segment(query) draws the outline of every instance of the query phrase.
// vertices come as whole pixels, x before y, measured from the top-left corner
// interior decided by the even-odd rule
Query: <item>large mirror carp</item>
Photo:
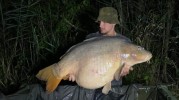
[[[60,61],[45,68],[39,71],[36,77],[41,80],[47,81],[46,86],[46,90],[49,92],[53,92],[61,81],[62,80],[76,81],[77,84],[82,87],[89,89],[96,89],[102,87],[103,87],[102,93],[107,94],[111,88],[111,81],[114,79],[118,80],[119,78],[121,68],[126,65],[131,66],[148,61],[151,59],[152,55],[149,51],[145,50],[144,48],[133,43],[127,41],[117,36],[103,36],[101,37],[97,37],[86,40],[70,48],[60,59]]]

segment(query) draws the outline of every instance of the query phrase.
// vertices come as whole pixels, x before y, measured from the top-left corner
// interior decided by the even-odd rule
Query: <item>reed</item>
[[[114,6],[118,9],[120,17],[121,24],[119,29],[118,29],[122,34],[126,35],[131,38],[133,42],[145,47],[148,50],[152,52],[153,56],[151,60],[150,64],[145,64],[137,65],[136,68],[132,74],[128,75],[126,79],[129,82],[136,82],[140,81],[140,83],[143,83],[148,85],[152,85],[166,83],[171,83],[176,81],[176,76],[175,78],[176,72],[174,70],[178,70],[177,66],[177,61],[178,57],[173,58],[171,55],[173,53],[177,55],[178,55],[178,49],[174,47],[174,48],[170,46],[173,45],[177,45],[176,41],[179,33],[171,31],[174,29],[178,29],[178,26],[172,23],[178,23],[178,18],[176,19],[176,16],[173,15],[176,14],[175,4],[175,0],[170,1],[166,0],[167,1],[159,0],[155,1],[155,0],[146,1],[142,0],[137,1],[133,0],[126,0],[128,1],[120,0],[113,0],[114,4]],[[172,70],[173,68],[173,73],[171,73],[171,68]],[[171,39],[174,39],[175,37],[175,42]]]
[[[80,28],[78,28],[79,21],[76,19],[79,12],[81,12],[81,9],[85,9],[88,5],[88,0],[83,0],[76,3],[76,1],[68,2],[62,2],[58,0],[52,0],[54,1],[45,2],[40,0],[36,1],[30,0],[23,1],[25,0],[5,1],[5,0],[0,2],[1,24],[0,32],[1,34],[0,41],[1,39],[0,48],[1,46],[0,57],[0,71],[3,73],[0,73],[0,86],[1,92],[8,93],[8,94],[18,90],[22,85],[36,83],[35,75],[38,70],[58,60],[60,56],[64,53],[64,50],[58,48],[66,48],[76,43],[75,40],[75,36]],[[72,30],[76,28],[76,31]]]

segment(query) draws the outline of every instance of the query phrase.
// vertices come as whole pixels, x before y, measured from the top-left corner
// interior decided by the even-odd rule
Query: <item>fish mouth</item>
[[[152,56],[151,52],[147,57],[146,55],[145,61],[150,64],[150,61],[152,57]]]

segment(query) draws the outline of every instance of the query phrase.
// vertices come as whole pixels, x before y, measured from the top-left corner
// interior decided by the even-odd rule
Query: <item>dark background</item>
[[[179,62],[179,23],[178,0],[0,0],[0,49],[0,89],[3,93],[8,94],[15,92],[25,85],[33,84],[40,82],[35,77],[35,76],[39,70],[58,61],[61,56],[72,46],[84,40],[86,35],[90,33],[98,31],[98,25],[95,21],[98,15],[98,12],[101,7],[107,6],[111,6],[117,9],[119,14],[120,25],[116,26],[116,31],[130,38],[135,43],[144,47],[148,50],[152,52],[153,56],[149,64],[146,63],[135,65],[135,70],[130,73],[129,75],[124,78],[124,84],[141,83],[147,85],[166,84],[176,83],[177,85],[179,74],[179,68],[178,70]]]

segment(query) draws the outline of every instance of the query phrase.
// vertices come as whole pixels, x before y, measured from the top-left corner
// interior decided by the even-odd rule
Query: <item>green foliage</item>
[[[120,17],[121,24],[119,25],[121,26],[118,30],[122,33],[126,35],[131,38],[133,42],[138,44],[144,47],[148,50],[152,52],[153,56],[151,60],[150,64],[146,64],[136,65],[134,72],[133,72],[126,77],[127,82],[136,82],[140,81],[140,83],[144,83],[148,85],[153,85],[161,83],[170,83],[175,82],[176,77],[175,76],[176,72],[174,70],[173,73],[169,71],[178,69],[177,66],[178,54],[179,54],[177,38],[178,40],[178,32],[172,30],[176,29],[177,31],[178,29],[178,18],[175,16],[176,12],[175,6],[175,2],[174,0],[170,1],[156,0],[158,1],[153,0],[147,1],[140,0],[138,1],[128,0],[127,2],[123,0],[118,1],[114,0],[114,6],[118,9]]]
[[[0,40],[2,41],[0,45],[1,49],[0,54],[0,71],[2,72],[0,75],[0,87],[3,91],[2,92],[8,93],[13,92],[19,88],[11,88],[14,87],[18,87],[21,85],[36,82],[35,75],[37,70],[50,64],[58,60],[62,53],[57,52],[65,52],[61,49],[58,48],[63,48],[68,47],[75,43],[75,35],[77,30],[80,23],[76,18],[77,18],[81,11],[85,10],[89,4],[88,0],[82,0],[77,3],[74,1],[68,1],[62,2],[59,0],[55,0],[46,2],[41,0],[37,1],[30,0],[24,1],[15,1],[1,1],[0,5],[1,17],[1,26],[0,31],[1,35]],[[75,29],[76,31],[72,30]]]

